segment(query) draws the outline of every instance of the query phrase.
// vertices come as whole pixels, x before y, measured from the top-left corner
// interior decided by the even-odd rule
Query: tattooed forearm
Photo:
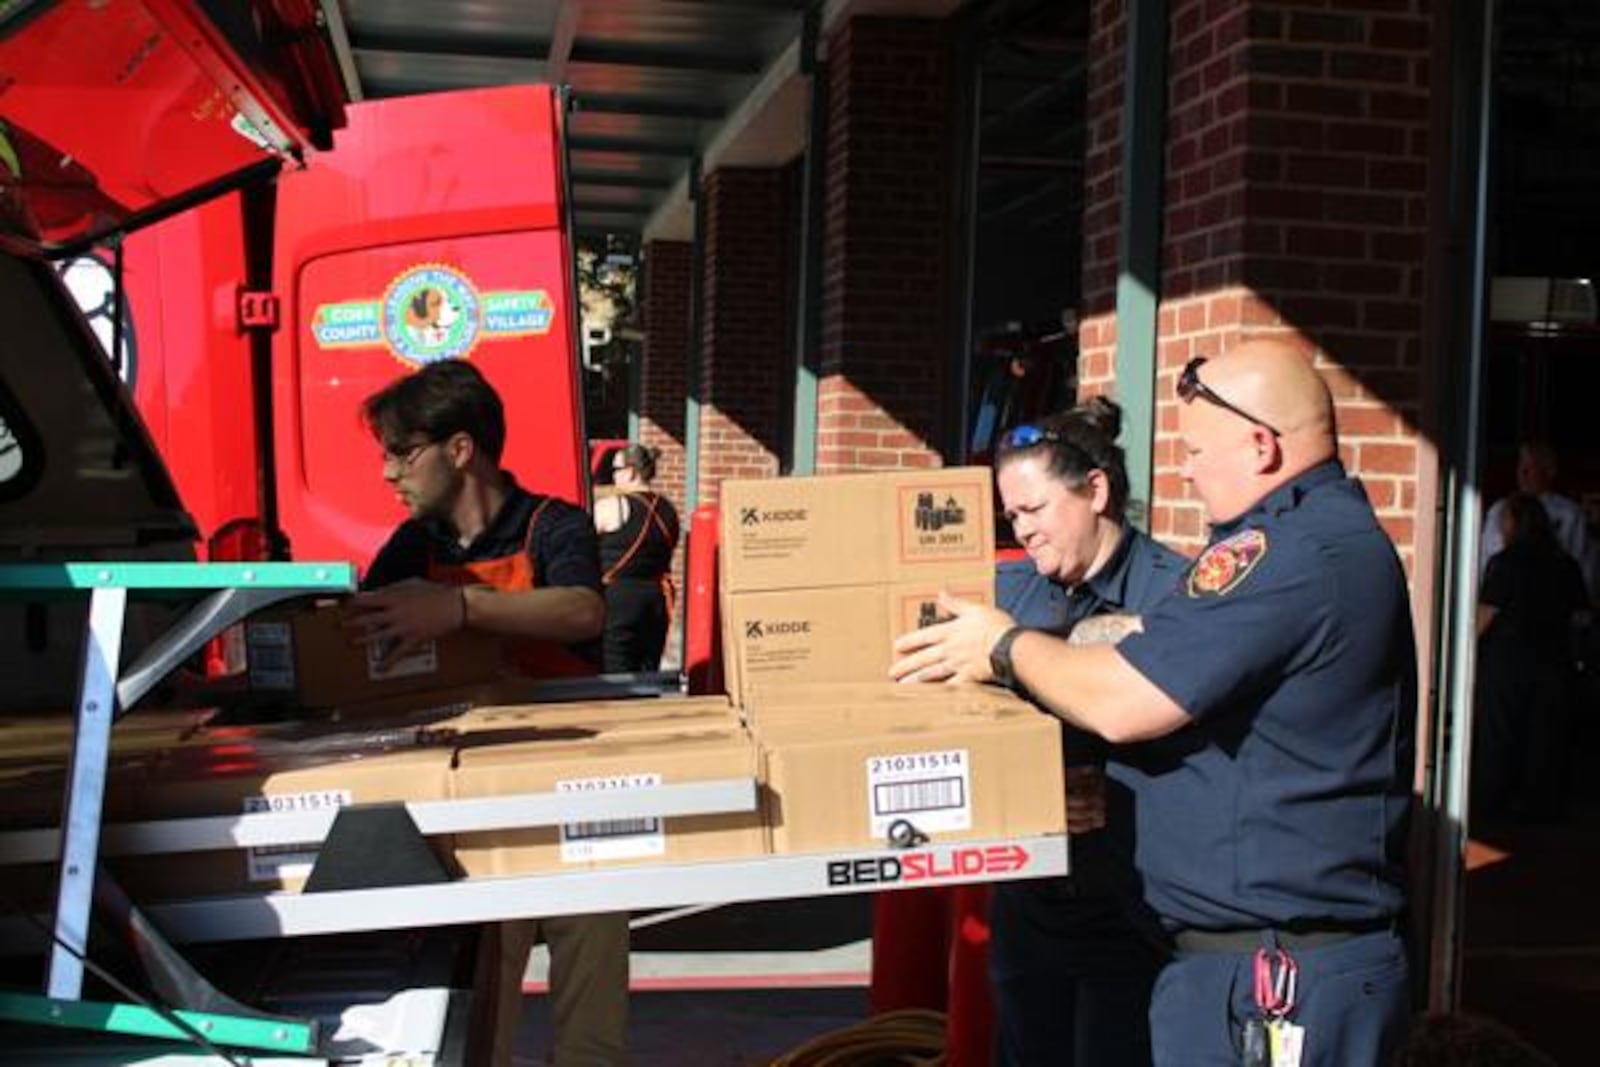
[[[1075,625],[1067,638],[1070,645],[1114,644],[1130,634],[1142,632],[1142,623],[1138,616],[1122,614],[1108,614],[1086,618]]]

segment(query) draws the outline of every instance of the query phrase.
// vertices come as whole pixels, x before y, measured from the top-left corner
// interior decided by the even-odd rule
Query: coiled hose
[[[944,1063],[946,1016],[938,1011],[915,1009],[884,1013],[845,1028],[822,1035],[771,1061],[770,1067],[941,1067]]]

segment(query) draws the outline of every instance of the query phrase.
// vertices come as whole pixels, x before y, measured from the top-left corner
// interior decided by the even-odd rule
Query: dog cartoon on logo
[[[441,287],[425,286],[418,289],[411,297],[406,307],[405,324],[408,332],[414,341],[423,348],[433,348],[444,344],[461,313],[449,296]]]

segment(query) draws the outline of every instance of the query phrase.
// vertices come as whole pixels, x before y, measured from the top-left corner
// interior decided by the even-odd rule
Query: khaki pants
[[[542,939],[550,948],[549,1001],[554,1035],[554,1067],[621,1067],[628,1062],[626,1047],[629,969],[629,916],[626,912],[517,921],[498,924],[486,932],[479,969],[478,1047],[490,1049],[489,1059],[474,1058],[495,1067],[511,1065],[522,1005],[522,984],[531,948]]]

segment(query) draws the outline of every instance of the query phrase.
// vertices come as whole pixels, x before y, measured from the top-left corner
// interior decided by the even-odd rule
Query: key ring
[[[1268,1018],[1284,1018],[1292,1012],[1296,1003],[1298,972],[1298,965],[1289,953],[1280,948],[1261,948],[1256,951],[1253,962],[1254,997],[1257,1008]]]

